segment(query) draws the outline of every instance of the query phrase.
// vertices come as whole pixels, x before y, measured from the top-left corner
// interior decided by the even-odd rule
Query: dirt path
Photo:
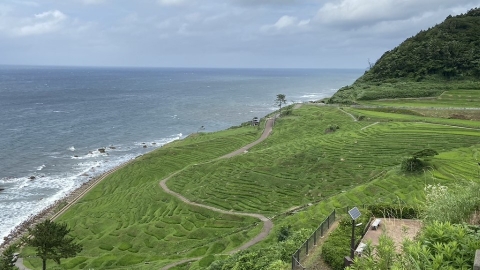
[[[358,121],[356,117],[350,113],[346,111],[341,108],[339,108],[339,110],[350,116],[355,122]]]
[[[244,250],[257,243],[265,239],[268,235],[273,227],[273,222],[268,218],[260,214],[229,211],[206,205],[193,202],[180,194],[170,190],[166,184],[169,179],[183,171],[191,166],[187,166],[187,167],[179,171],[160,181],[160,186],[165,192],[174,196],[181,200],[183,202],[190,205],[204,208],[220,213],[232,215],[245,216],[257,218],[263,222],[263,227],[261,232],[251,240],[239,247],[229,252],[231,254]],[[270,134],[273,128],[274,119],[269,118],[266,123],[265,128],[260,138],[253,142],[233,152],[216,159],[216,160],[229,158],[246,153],[249,149],[265,140]],[[202,258],[190,258],[192,259],[187,259],[170,264],[162,268],[162,270],[166,270],[183,263],[200,260]]]
[[[371,124],[360,129],[360,130],[364,130],[372,126],[379,124],[379,122],[374,122],[376,123]]]

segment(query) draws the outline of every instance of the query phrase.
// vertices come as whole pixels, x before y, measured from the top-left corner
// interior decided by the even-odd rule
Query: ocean
[[[255,116],[262,117],[278,108],[273,105],[277,94],[285,94],[288,103],[312,101],[331,96],[338,88],[352,83],[362,74],[364,70],[314,69],[213,69],[165,68],[110,68],[0,66],[0,244],[14,227],[99,174],[174,140],[180,139],[200,130],[207,132],[222,130],[250,120]]]

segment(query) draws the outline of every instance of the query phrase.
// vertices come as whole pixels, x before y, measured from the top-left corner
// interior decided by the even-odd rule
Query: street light
[[[349,214],[352,219],[352,229],[351,244],[351,248],[350,257],[353,262],[354,257],[355,247],[355,222],[361,215],[361,214],[358,208],[356,206],[348,211]]]

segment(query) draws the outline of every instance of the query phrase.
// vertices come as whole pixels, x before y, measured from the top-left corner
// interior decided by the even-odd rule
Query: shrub
[[[340,127],[337,125],[330,125],[325,131],[325,133],[332,133],[339,129]]]
[[[424,167],[424,162],[419,159],[414,157],[409,157],[411,158],[406,158],[402,161],[401,166],[401,170],[405,172],[416,172],[421,171]]]
[[[280,115],[283,116],[288,116],[293,114],[293,112],[292,107],[287,107],[289,108],[285,108],[282,110]]]
[[[338,228],[330,234],[325,242],[322,247],[322,256],[324,261],[334,270],[342,270],[344,267],[344,257],[350,255],[351,237],[351,230],[352,222],[349,217],[344,217],[340,219]],[[368,225],[368,221],[371,216],[367,210],[366,213],[362,213],[362,216],[357,220],[357,224],[362,223],[362,225],[355,228],[355,238],[356,243],[362,238],[364,230]]]
[[[450,188],[439,185],[429,185],[425,187],[426,199],[423,215],[424,220],[428,223],[435,221],[458,223],[467,221],[470,217],[472,213],[480,207],[480,184],[471,182],[471,183],[458,184]]]
[[[419,218],[420,214],[420,209],[410,206],[394,204],[379,204],[375,205],[371,205],[367,207],[371,212],[373,216],[378,217],[392,218],[407,219],[415,219]]]
[[[290,226],[283,226],[285,227],[281,227],[280,231],[277,238],[278,242],[282,242],[286,240],[289,236],[291,232],[290,230]]]

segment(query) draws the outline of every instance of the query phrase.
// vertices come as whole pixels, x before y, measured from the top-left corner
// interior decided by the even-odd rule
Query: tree
[[[10,270],[17,269],[14,265],[14,254],[16,248],[18,248],[14,245],[10,245],[0,256],[0,269],[3,270]]]
[[[412,172],[421,171],[425,166],[425,162],[423,161],[428,161],[432,156],[438,155],[438,152],[432,149],[425,149],[420,151],[419,151],[412,154],[412,157],[407,158],[403,160],[401,166],[401,170],[407,172]]]
[[[35,247],[37,252],[36,255],[42,259],[43,270],[46,270],[46,263],[47,259],[51,259],[60,265],[60,258],[66,258],[73,257],[82,250],[81,245],[74,243],[74,239],[67,236],[70,231],[65,223],[56,223],[47,219],[43,222],[36,225],[33,229],[29,229],[29,237],[24,240],[29,245]]]
[[[277,98],[275,100],[275,105],[278,106],[279,106],[280,110],[280,112],[281,114],[282,104],[286,104],[286,96],[283,94],[277,94]]]

